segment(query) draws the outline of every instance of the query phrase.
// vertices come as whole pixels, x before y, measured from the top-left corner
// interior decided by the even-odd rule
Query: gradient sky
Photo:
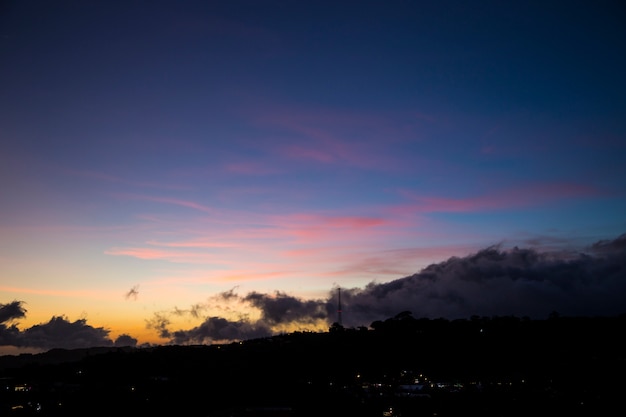
[[[468,257],[489,246],[531,248],[542,253],[572,253],[626,233],[626,9],[621,1],[530,1],[513,4],[500,1],[4,1],[0,9],[0,310],[6,312],[5,328],[25,333],[60,316],[65,324],[105,330],[112,340],[125,333],[143,344],[173,341],[173,330],[190,331],[220,320],[258,330],[262,319],[265,330],[329,327],[322,313],[296,324],[269,316],[268,300],[289,300],[306,306],[307,300],[329,300],[334,288],[362,289],[416,274],[427,266],[454,257]],[[516,295],[507,291],[506,306]],[[429,310],[433,316],[449,310]]]

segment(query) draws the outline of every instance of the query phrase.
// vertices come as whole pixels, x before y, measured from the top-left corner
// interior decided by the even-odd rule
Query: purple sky
[[[346,298],[374,285],[389,284],[453,257],[469,259],[493,244],[506,251],[516,246],[570,260],[573,253],[586,252],[597,241],[611,242],[626,231],[626,9],[620,1],[572,2],[531,1],[513,5],[502,1],[232,1],[5,1],[0,8],[0,307],[8,318],[0,328],[24,336],[52,324],[94,329],[96,338],[125,335],[147,343],[219,340],[190,337],[196,329],[230,328],[228,334],[255,335],[296,328],[327,328],[326,308],[318,309],[337,286],[347,289]],[[402,301],[387,299],[422,315],[525,314],[541,316],[561,305],[546,295],[540,308],[527,298],[483,308],[477,304],[427,306],[419,285]],[[453,282],[454,293],[478,298],[493,290],[509,301],[530,290],[497,285],[473,287]],[[271,319],[271,302],[297,303],[298,320]],[[358,316],[371,321],[362,298]],[[393,314],[393,309],[379,307],[380,314]]]

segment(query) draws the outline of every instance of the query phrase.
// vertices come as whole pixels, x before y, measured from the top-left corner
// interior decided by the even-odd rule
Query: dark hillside
[[[622,379],[626,368],[625,317],[601,318],[565,318],[556,316],[546,320],[531,320],[514,317],[473,318],[466,320],[416,319],[405,313],[389,319],[372,323],[371,329],[345,329],[335,324],[327,333],[300,332],[224,345],[202,346],[168,346],[140,349],[100,349],[72,352],[51,351],[45,354],[2,358],[2,378],[1,415],[71,416],[80,415],[107,416],[175,414],[193,416],[285,415],[298,416],[467,415],[468,410],[485,416],[508,415],[594,415],[613,406],[626,386]]]

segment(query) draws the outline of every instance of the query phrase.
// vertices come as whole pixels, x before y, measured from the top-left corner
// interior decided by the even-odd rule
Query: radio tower
[[[342,325],[342,316],[341,297],[341,290],[342,289],[338,288],[338,308],[337,312],[338,316],[337,322],[341,327]]]

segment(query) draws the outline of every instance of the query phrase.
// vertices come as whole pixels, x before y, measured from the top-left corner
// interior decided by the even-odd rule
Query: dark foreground
[[[406,313],[388,320],[372,323],[372,329],[345,329],[334,325],[328,333],[297,333],[218,346],[168,346],[148,348],[102,348],[71,351],[55,350],[42,354],[0,358],[0,416],[132,416],[167,415],[209,417],[216,416],[475,416],[602,416],[621,415],[625,392],[626,344],[623,340],[626,328],[626,318],[552,318],[545,320],[527,320],[514,317],[478,318],[457,321],[416,319]]]

